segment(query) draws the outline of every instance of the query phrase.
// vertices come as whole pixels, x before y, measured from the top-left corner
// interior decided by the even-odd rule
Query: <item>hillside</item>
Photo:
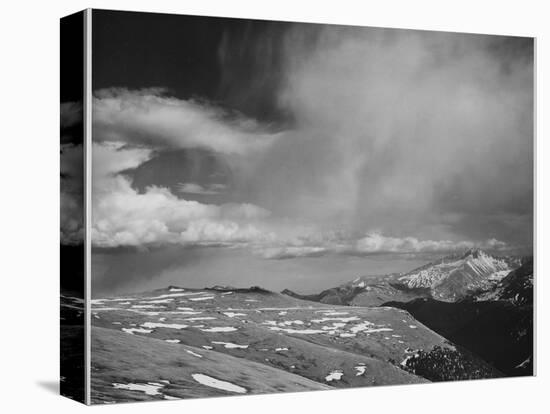
[[[221,287],[199,290],[173,287],[140,294],[93,300],[92,317],[92,398],[95,403],[123,400],[127,401],[164,398],[190,398],[199,396],[317,389],[427,382],[427,378],[416,374],[407,367],[414,353],[443,349],[456,353],[458,360],[472,359],[440,335],[425,327],[404,310],[388,307],[375,308],[330,306],[306,301],[258,288],[236,289]],[[488,374],[465,365],[455,378],[476,378],[501,375],[495,370]],[[480,367],[484,364],[474,356],[472,364]]]
[[[447,256],[406,273],[372,277],[362,277],[315,295],[299,295],[285,289],[284,294],[297,298],[323,303],[334,303],[350,306],[388,306],[405,310],[427,327],[443,336],[453,343],[463,347],[463,351],[477,355],[507,376],[522,375],[532,375],[533,369],[533,258],[495,257],[477,248],[458,255]],[[432,373],[422,364],[428,364],[440,378],[445,378],[447,374],[439,375],[442,361],[449,361],[455,358],[446,350],[437,350],[433,356],[426,352],[415,353],[408,360],[408,365],[417,367],[412,371],[434,381]],[[451,365],[444,370],[451,373],[455,369]]]
[[[302,295],[286,289],[282,293],[295,298],[329,304],[360,306],[379,306],[388,301],[405,302],[420,298],[432,298],[440,301],[453,302],[473,297],[482,299],[487,298],[493,299],[494,294],[501,283],[512,271],[520,266],[520,260],[510,257],[499,257],[493,256],[479,249],[471,249],[462,254],[449,255],[403,274],[395,274],[359,277],[352,281],[333,288],[327,289],[318,294]]]
[[[514,269],[519,266],[518,262],[512,259],[493,256],[479,249],[471,249],[461,255],[451,255],[411,271],[398,278],[397,284],[405,288],[414,289],[428,289],[432,298],[442,301],[452,302],[460,300],[472,295],[473,292],[490,290]]]
[[[417,319],[453,342],[464,347],[473,352],[507,375],[532,375],[533,369],[533,265],[532,258],[527,258],[519,268],[511,272],[497,284],[489,296],[493,299],[480,301],[468,300],[452,303],[423,298],[404,303],[398,302],[389,302],[384,305],[400,308],[408,311]]]
[[[324,290],[318,294],[304,295],[299,294],[287,289],[284,290],[280,293],[299,299],[327,304],[336,305],[367,306],[365,307],[379,306],[388,301],[406,301],[421,297],[427,297],[429,294],[429,290],[420,288],[416,289],[412,289],[396,284],[397,275],[385,275],[379,276],[359,277],[352,281],[341,285],[337,287]]]

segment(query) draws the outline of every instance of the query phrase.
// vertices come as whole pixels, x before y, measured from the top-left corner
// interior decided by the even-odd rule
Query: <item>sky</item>
[[[528,38],[136,13],[93,11],[93,25],[92,272],[94,293],[137,291],[173,284],[198,288],[216,284],[239,286],[257,285],[276,290],[288,288],[304,292],[318,291],[360,276],[406,271],[436,257],[478,246],[496,254],[531,254],[533,233],[533,40]],[[62,119],[68,129],[79,103],[65,102]],[[62,228],[62,241],[73,242],[79,230],[74,221]],[[64,152],[66,159],[78,158],[79,147],[69,143]]]

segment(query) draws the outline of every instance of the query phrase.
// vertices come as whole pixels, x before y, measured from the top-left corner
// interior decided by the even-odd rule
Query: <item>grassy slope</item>
[[[162,392],[167,395],[180,398],[233,395],[231,392],[205,386],[197,382],[190,375],[194,373],[200,373],[230,382],[245,388],[251,394],[292,391],[321,390],[331,388],[326,385],[258,363],[180,344],[171,344],[159,339],[127,334],[116,330],[93,327],[92,332],[92,394],[94,403],[163,399],[162,395],[150,396],[138,391],[116,389],[112,387],[112,383],[143,383],[167,380],[171,383],[163,388]],[[202,358],[189,354],[186,350],[200,354]]]
[[[111,384],[115,382],[125,383],[138,381],[155,382],[156,378],[136,376],[129,371],[120,376],[118,356],[133,351],[135,343],[146,339],[161,343],[154,345],[170,351],[170,359],[176,350],[186,358],[190,355],[185,352],[186,346],[192,346],[199,353],[215,354],[222,360],[227,356],[254,362],[275,370],[277,374],[298,375],[318,383],[325,382],[325,378],[332,370],[341,370],[344,374],[340,381],[330,382],[331,386],[342,387],[425,382],[423,378],[411,374],[399,368],[399,362],[405,358],[409,349],[429,349],[436,345],[446,346],[445,339],[420,324],[403,311],[390,308],[357,308],[319,305],[272,293],[236,293],[225,297],[219,292],[207,292],[216,297],[215,302],[206,301],[193,302],[187,298],[179,298],[172,303],[162,304],[163,310],[143,309],[142,313],[131,312],[131,305],[121,305],[114,301],[98,306],[113,309],[96,312],[92,319],[95,327],[92,335],[94,344],[103,344],[92,352],[92,376],[95,384],[102,384],[102,388],[94,387],[95,398],[104,399],[128,393],[138,399],[153,398],[137,391],[113,390]],[[286,328],[319,330],[340,320],[315,322],[324,318],[323,309],[347,313],[338,317],[353,317],[358,319],[331,333],[308,335],[272,330],[268,322],[303,321],[302,325],[282,326]],[[188,325],[186,329],[156,328],[150,333],[132,335],[121,331],[122,328],[138,327],[147,322],[160,322]],[[354,337],[340,337],[339,332],[349,332],[350,327],[365,321],[392,329],[387,332],[359,333]],[[215,341],[249,345],[247,349],[233,349],[211,343]],[[134,305],[149,297],[165,293],[161,291],[127,299]],[[208,327],[236,327],[235,332],[204,332]],[[192,315],[177,315],[177,307],[188,307],[199,313]],[[164,339],[179,339],[181,344],[167,344]],[[227,311],[244,314],[232,317],[222,314]],[[364,375],[357,375],[360,364],[366,367]],[[186,394],[182,396],[210,395],[199,390],[196,394]],[[272,392],[281,390],[274,388],[260,390],[257,392]],[[203,350],[204,345],[213,347],[213,353]],[[290,386],[286,390],[299,391],[300,387]],[[190,321],[194,317],[215,319]],[[116,338],[116,348],[108,344]],[[138,374],[140,370],[137,358],[135,369]],[[184,369],[184,376],[190,372]],[[114,337],[110,331],[117,332]]]

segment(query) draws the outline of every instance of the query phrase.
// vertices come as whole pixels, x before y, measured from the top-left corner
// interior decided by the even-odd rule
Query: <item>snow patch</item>
[[[195,373],[197,374],[192,374],[192,378],[196,381],[203,385],[218,389],[242,394],[247,392],[246,388],[241,387],[235,384],[225,381],[220,380],[200,373]]]
[[[114,388],[119,389],[123,389],[133,391],[137,391],[144,392],[145,394],[153,396],[162,394],[158,391],[165,385],[152,382],[147,383],[128,383],[130,384],[114,383],[112,384]]]
[[[139,328],[122,328],[121,330],[125,332],[130,334],[134,334],[135,332],[140,333],[145,333],[147,334],[152,332],[152,330],[145,329]]]
[[[326,332],[322,330],[310,329],[305,329],[299,330],[288,328],[282,328],[277,326],[273,326],[268,329],[275,331],[283,331],[287,333],[296,334],[321,334]]]
[[[224,345],[225,348],[230,349],[246,349],[250,346],[248,345],[241,345],[229,342],[213,341],[211,341],[211,343],[219,345]],[[213,347],[209,347],[210,349]]]
[[[180,324],[168,324],[156,322],[146,322],[140,325],[143,327],[148,328],[159,328],[178,329],[184,329],[188,327],[188,325]]]
[[[200,358],[204,357],[203,356],[190,350],[186,350],[186,352],[196,357]]]
[[[213,328],[201,329],[201,330],[205,332],[230,332],[237,331],[237,328],[231,327],[211,327]]]
[[[362,332],[367,333],[386,332],[393,331],[393,329],[384,327],[374,327],[375,325],[370,322],[366,321],[364,322],[356,325],[350,328],[351,332],[356,334],[357,333]]]
[[[188,299],[192,301],[197,301],[210,300],[216,298],[213,296],[205,296],[207,297],[192,298]]]
[[[152,300],[140,301],[140,303],[151,304],[156,304],[169,303],[173,301],[172,297],[167,299],[162,299]]]
[[[225,315],[232,318],[238,316],[247,316],[247,315],[243,313],[229,312],[221,312]]]
[[[153,304],[149,304],[147,305],[132,305],[132,308],[139,309],[163,309],[163,307],[159,306],[151,305]]]
[[[191,321],[208,320],[216,320],[216,318],[214,317],[193,317],[192,318],[188,318],[184,319],[187,321]]]
[[[356,376],[360,376],[364,375],[366,371],[366,367],[363,365],[359,365],[354,367],[354,369],[357,371]]]
[[[325,317],[321,319],[317,319],[311,320],[311,322],[316,323],[320,323],[328,321],[335,321],[348,322],[355,321],[359,320],[359,318],[355,316],[351,317]]]
[[[342,378],[343,374],[343,372],[339,370],[335,370],[330,373],[325,377],[325,381],[330,382],[335,380],[339,380]]]

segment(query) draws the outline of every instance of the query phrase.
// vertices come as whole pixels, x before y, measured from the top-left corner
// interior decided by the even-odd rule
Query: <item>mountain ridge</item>
[[[520,261],[513,257],[500,257],[489,254],[481,249],[469,249],[463,252],[448,255],[406,272],[374,276],[362,276],[333,288],[326,289],[317,294],[303,295],[285,288],[281,293],[304,300],[332,304],[359,306],[378,306],[389,301],[397,301],[404,302],[418,298],[432,298],[443,301],[453,302],[463,300],[494,289],[511,272],[520,266]]]

